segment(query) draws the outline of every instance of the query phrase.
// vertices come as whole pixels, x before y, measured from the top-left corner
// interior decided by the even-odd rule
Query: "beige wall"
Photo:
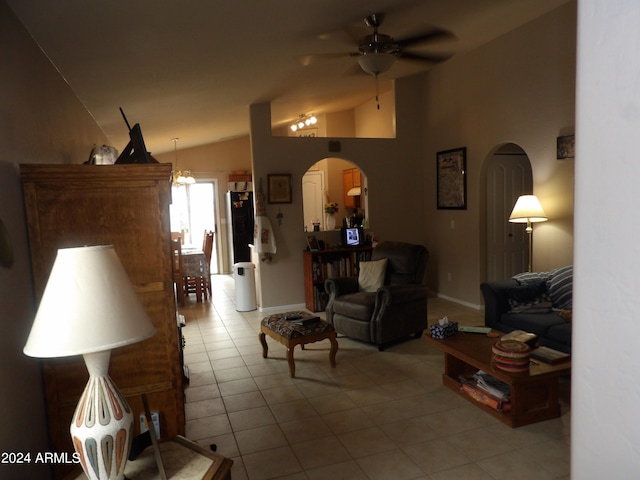
[[[414,174],[421,170],[419,123],[414,121],[398,122],[398,135],[396,139],[352,138],[340,138],[341,153],[333,153],[328,151],[328,138],[313,138],[303,139],[272,136],[270,125],[270,107],[267,103],[251,106],[252,153],[254,178],[264,180],[269,173],[292,173],[293,193],[293,204],[267,205],[267,214],[271,220],[272,225],[276,225],[275,216],[280,210],[284,216],[282,225],[274,227],[278,250],[272,263],[259,263],[257,269],[259,304],[265,309],[287,306],[298,306],[304,303],[302,253],[306,245],[303,228],[301,181],[303,174],[309,167],[322,158],[338,156],[359,166],[367,176],[369,188],[370,227],[381,238],[418,242],[424,237],[424,224],[414,221],[423,215],[421,176]],[[400,79],[396,84],[395,109],[398,116],[407,119],[415,119],[420,117],[416,100],[420,95],[420,83],[416,78]],[[408,175],[389,175],[389,166],[397,159],[402,159],[401,163]],[[327,238],[330,244],[338,239]],[[382,119],[388,114],[382,112]]]
[[[43,394],[38,360],[25,356],[22,351],[35,314],[27,237],[18,164],[23,163],[81,163],[87,159],[94,144],[102,144],[108,141],[80,102],[24,29],[4,2],[0,0],[0,46],[0,93],[0,218],[7,228],[15,259],[11,268],[0,268],[0,383],[3,387],[0,396],[0,452],[47,452],[48,447]],[[32,463],[28,465],[0,464],[0,477],[15,479],[46,479],[49,475],[48,466]]]
[[[424,89],[423,111],[425,119],[424,142],[424,201],[428,228],[425,243],[433,254],[428,267],[429,285],[441,295],[475,305],[482,304],[479,286],[485,275],[484,234],[484,169],[486,161],[497,147],[510,141],[522,147],[532,163],[534,190],[549,217],[549,222],[535,225],[534,242],[534,270],[545,270],[571,263],[573,250],[573,200],[574,160],[556,161],[556,138],[574,131],[576,5],[571,3],[496,40],[476,51],[457,57],[433,70],[426,78]],[[437,151],[467,146],[468,208],[463,211],[436,210],[435,160]]]

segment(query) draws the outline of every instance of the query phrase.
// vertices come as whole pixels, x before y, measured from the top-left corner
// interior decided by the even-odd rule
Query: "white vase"
[[[334,215],[327,214],[326,216],[326,220],[325,224],[326,226],[326,230],[334,230],[336,225],[336,221]]]

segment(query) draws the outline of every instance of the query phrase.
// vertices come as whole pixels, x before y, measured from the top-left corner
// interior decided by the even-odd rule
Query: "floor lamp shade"
[[[531,223],[547,221],[548,219],[538,199],[535,195],[523,195],[518,198],[509,218],[509,222],[516,223]]]
[[[73,444],[88,479],[122,479],[132,438],[133,412],[108,375],[109,360],[112,349],[144,340],[155,334],[155,328],[143,307],[113,246],[93,246],[59,250],[23,352],[29,356],[47,358],[83,355],[89,374],[89,380],[76,409],[70,428]]]
[[[532,234],[533,232],[532,223],[547,221],[548,219],[538,199],[535,195],[522,195],[517,200],[508,221],[514,223],[527,223],[526,230],[528,237],[528,271],[532,271],[532,256],[533,252],[532,245]]]

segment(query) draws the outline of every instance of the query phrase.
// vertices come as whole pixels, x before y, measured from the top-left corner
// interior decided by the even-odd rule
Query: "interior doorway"
[[[170,207],[171,231],[182,233],[183,245],[201,248],[205,231],[214,231],[214,238],[210,267],[212,275],[219,273],[218,250],[219,237],[216,226],[216,200],[217,181],[203,181],[199,180],[196,184],[178,185],[172,185],[172,203]]]
[[[326,230],[325,203],[337,203],[337,211],[334,215],[336,227],[340,228],[349,217],[355,217],[363,221],[368,216],[368,197],[367,178],[357,165],[343,158],[327,157],[313,164],[304,174],[302,180],[304,231],[313,231],[314,223],[318,224],[320,230]]]
[[[309,170],[304,175],[302,181],[303,203],[304,227],[305,231],[313,231],[313,224],[319,224],[322,230],[326,229],[324,217],[325,187],[325,183],[324,172],[320,170]]]
[[[487,281],[503,280],[528,269],[528,239],[522,224],[509,223],[508,219],[518,197],[524,194],[531,194],[533,190],[532,170],[530,161],[525,151],[516,144],[510,143],[501,146],[489,157],[486,173],[486,262]]]

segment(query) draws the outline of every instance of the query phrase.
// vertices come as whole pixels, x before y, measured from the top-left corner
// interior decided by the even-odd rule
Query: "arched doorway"
[[[517,199],[520,195],[533,193],[532,167],[526,153],[519,145],[508,143],[497,148],[488,158],[485,180],[486,202],[486,281],[502,280],[527,270],[528,262],[528,240],[524,229],[521,224],[508,223],[508,218]]]
[[[303,176],[302,182],[304,226],[305,231],[312,231],[314,223],[319,222],[319,227],[322,231],[327,229],[324,211],[325,204],[329,202],[338,204],[338,212],[334,215],[336,219],[335,226],[339,229],[343,224],[343,219],[347,217],[356,216],[361,220],[365,217],[367,208],[366,187],[366,178],[361,170],[356,165],[349,161],[341,158],[324,158],[311,166]]]

